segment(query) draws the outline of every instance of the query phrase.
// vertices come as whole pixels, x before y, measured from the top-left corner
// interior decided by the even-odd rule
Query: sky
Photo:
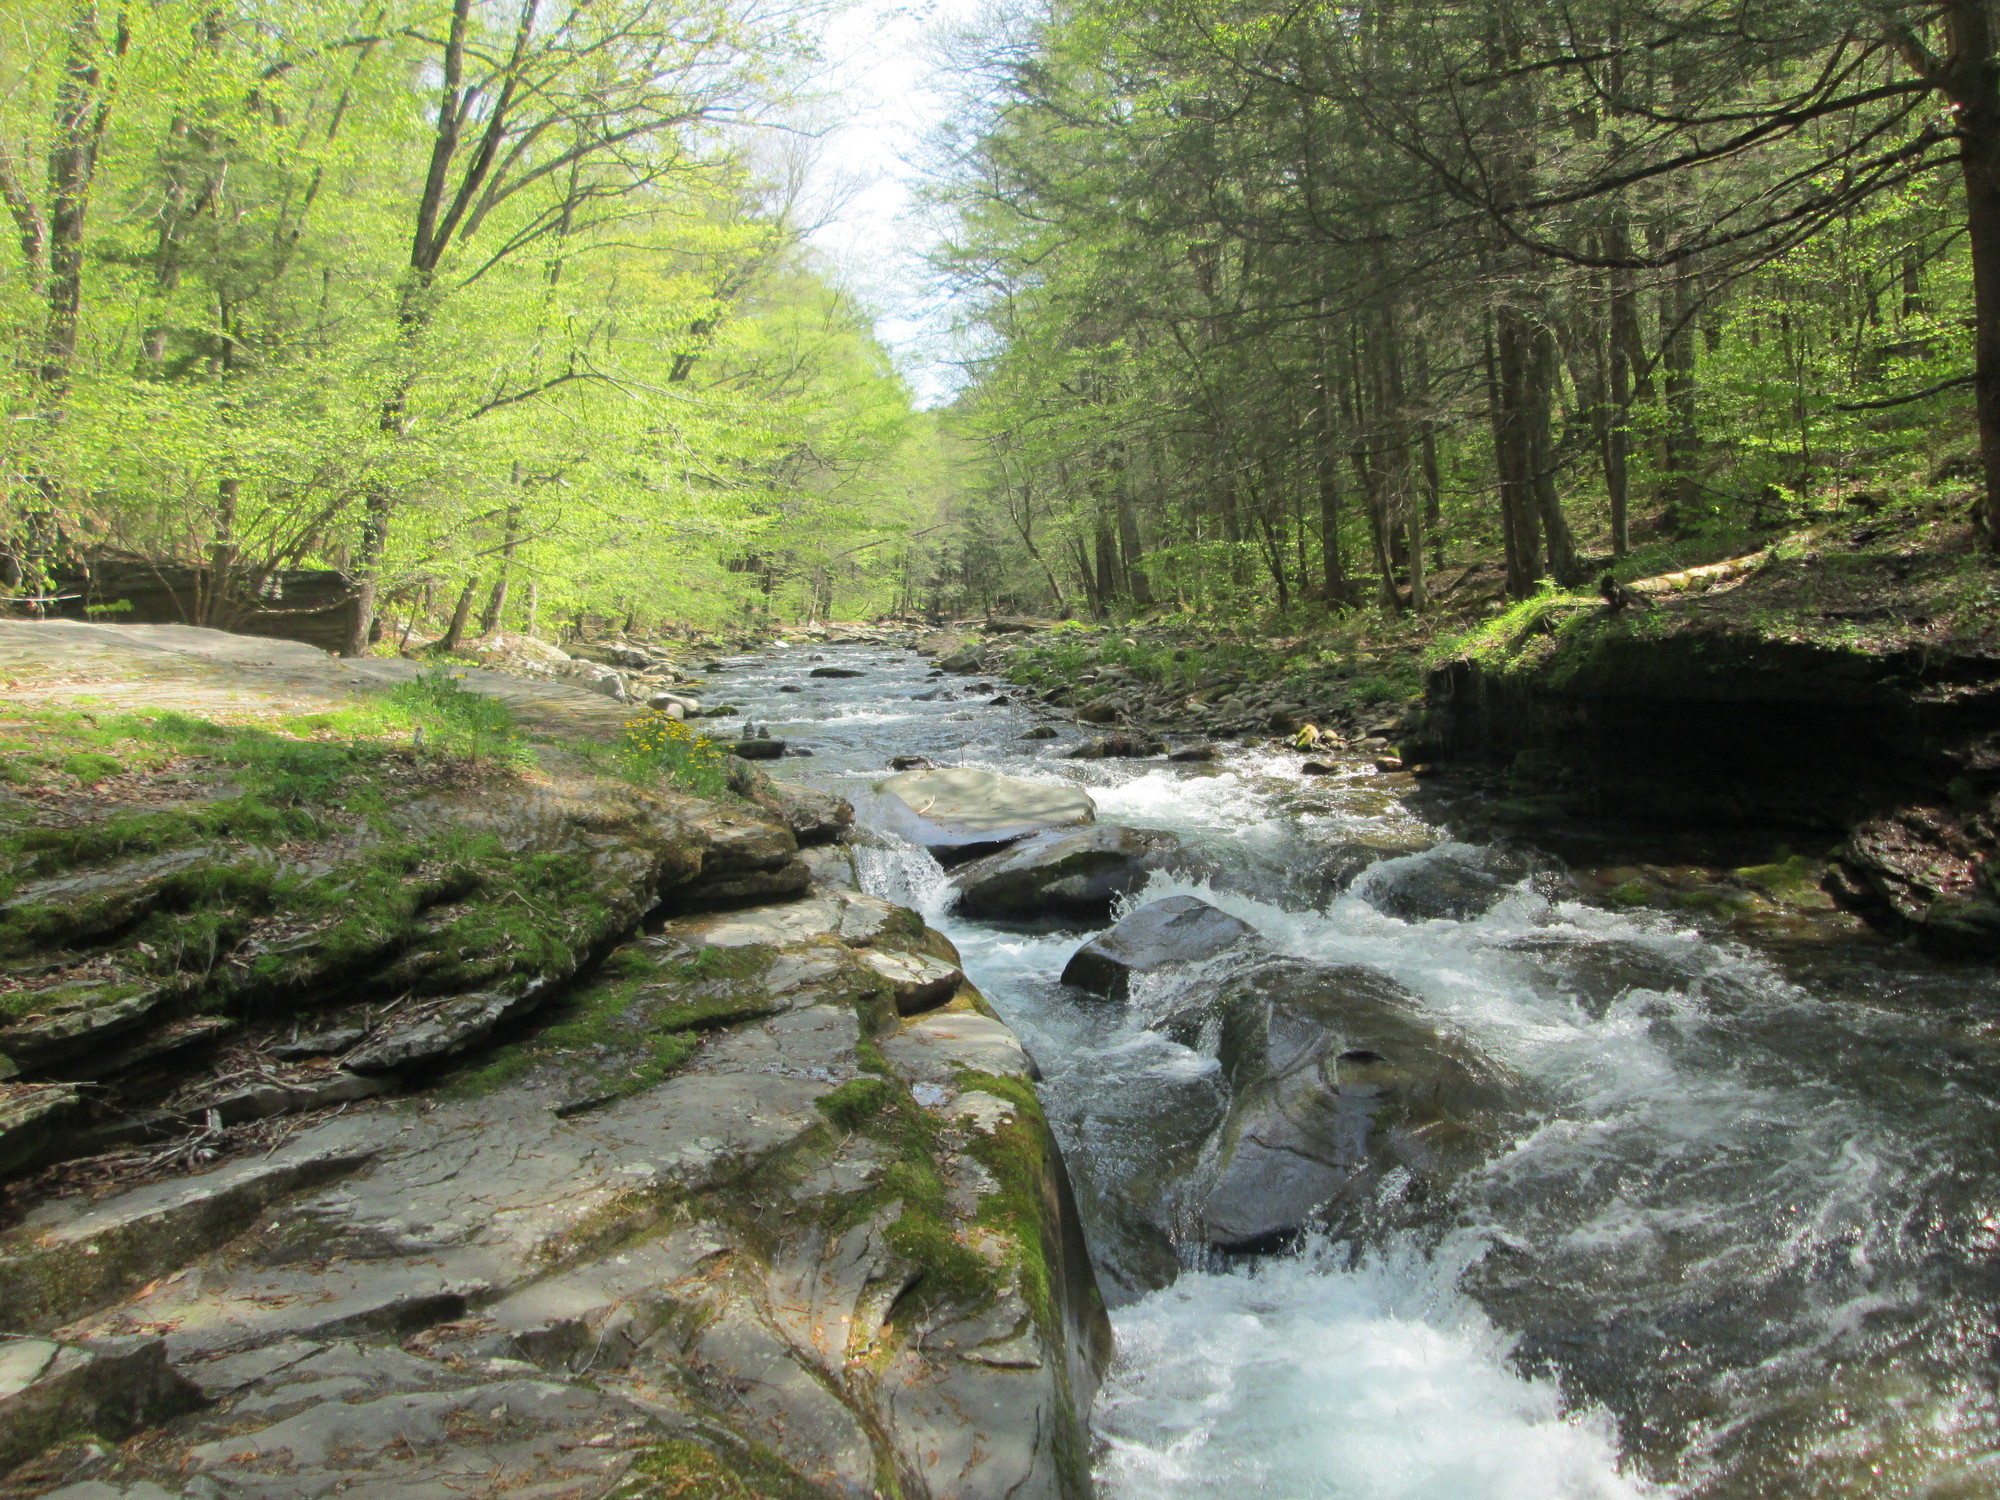
[[[921,406],[947,401],[957,385],[945,334],[950,311],[928,298],[922,254],[936,232],[919,221],[916,198],[922,140],[951,106],[947,81],[939,73],[927,39],[938,30],[970,20],[992,0],[857,0],[830,20],[825,35],[828,127],[816,143],[811,172],[814,199],[835,204],[832,218],[809,237],[837,268],[844,282],[877,313],[877,334],[895,355]]]

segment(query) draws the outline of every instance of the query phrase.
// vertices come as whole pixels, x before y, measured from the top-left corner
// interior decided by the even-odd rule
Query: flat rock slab
[[[1047,830],[1089,824],[1095,820],[1095,803],[1081,788],[1046,785],[968,767],[916,770],[891,777],[878,784],[883,820],[891,831],[941,857],[971,857]]]
[[[957,966],[925,954],[876,951],[865,954],[863,961],[890,985],[898,1012],[904,1015],[917,1014],[944,1004],[953,998],[964,981],[964,975]]]
[[[1153,902],[1127,915],[1109,930],[1091,939],[1074,953],[1062,973],[1062,982],[1113,999],[1124,999],[1134,974],[1146,974],[1172,964],[1198,962],[1257,937],[1253,927],[1193,896],[1180,895]]]
[[[1007,1077],[1032,1078],[1037,1069],[1011,1030],[997,1019],[973,1013],[949,1012],[920,1018],[878,1045],[898,1074],[913,1083],[953,1086],[961,1069]]]

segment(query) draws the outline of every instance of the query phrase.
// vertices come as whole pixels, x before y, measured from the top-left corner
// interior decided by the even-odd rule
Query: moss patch
[[[632,1476],[616,1491],[621,1500],[826,1500],[826,1491],[804,1479],[763,1446],[741,1441],[675,1439],[644,1450],[635,1463]]]

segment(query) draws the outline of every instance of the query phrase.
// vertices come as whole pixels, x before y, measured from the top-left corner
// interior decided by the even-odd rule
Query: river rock
[[[1407,921],[1446,919],[1469,922],[1498,904],[1531,870],[1525,861],[1488,848],[1455,845],[1433,849],[1427,855],[1386,861],[1369,870],[1356,891],[1370,904],[1386,914]]]
[[[1095,804],[1081,789],[1026,781],[972,768],[954,767],[913,771],[893,776],[878,784],[882,817],[889,830],[943,858],[973,858],[1048,829],[1070,827],[1094,822]]]
[[[1313,857],[1306,877],[1321,893],[1332,894],[1345,891],[1366,871],[1381,863],[1422,853],[1435,846],[1436,838],[1418,830],[1406,832],[1392,831],[1362,833],[1335,843]]]
[[[1165,753],[1166,747],[1164,743],[1149,736],[1119,733],[1088,740],[1067,752],[1066,758],[1085,760],[1112,758],[1139,758]]]
[[[627,692],[624,680],[619,672],[609,667],[593,662],[573,659],[557,666],[552,673],[557,677],[571,682],[575,685],[621,702],[626,701]]]
[[[1071,957],[1061,974],[1062,982],[1116,1000],[1125,998],[1132,974],[1146,974],[1171,964],[1197,962],[1257,937],[1253,927],[1191,895],[1177,895],[1144,905],[1080,947]]]
[[[1204,742],[1197,744],[1184,746],[1170,752],[1168,757],[1170,761],[1182,763],[1195,763],[1212,761],[1220,758],[1220,751],[1214,744]]]
[[[1019,738],[1028,741],[1041,741],[1054,739],[1058,737],[1058,731],[1050,725],[1037,725],[1023,733]]]
[[[864,671],[858,669],[835,666],[823,666],[810,669],[808,676],[814,678],[832,679],[849,678],[859,678],[866,675]]]
[[[745,760],[768,760],[782,758],[786,749],[786,741],[768,738],[755,738],[736,741],[731,746],[732,753]]]
[[[1127,706],[1121,698],[1097,698],[1077,708],[1077,716],[1080,721],[1095,724],[1115,723],[1127,715]]]
[[[1170,833],[1100,824],[1089,828],[1043,832],[962,868],[953,878],[957,908],[974,917],[1029,918],[1047,915],[1103,917],[1116,899],[1134,892],[1179,848],[1179,840]]]
[[[1196,1194],[1195,1215],[1202,1238],[1220,1248],[1252,1251],[1273,1248],[1310,1224],[1326,1224],[1337,1234],[1357,1232],[1377,1206],[1374,1191],[1386,1175],[1400,1169],[1412,1174],[1423,1193],[1434,1193],[1503,1138],[1525,1097],[1520,1082],[1462,1038],[1426,1017],[1419,1001],[1395,981],[1370,969],[1322,966],[1290,957],[1259,961],[1195,1006],[1161,1024],[1190,1037],[1210,1014],[1220,1017],[1219,1057],[1232,1098],[1215,1143],[1211,1170]]]

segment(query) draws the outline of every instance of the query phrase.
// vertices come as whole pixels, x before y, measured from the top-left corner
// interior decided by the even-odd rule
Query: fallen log
[[[1621,584],[1608,572],[1599,580],[1599,591],[1614,611],[1633,605],[1647,607],[1664,598],[1684,594],[1715,592],[1720,587],[1741,582],[1769,563],[1776,554],[1769,548],[1748,555]]]

